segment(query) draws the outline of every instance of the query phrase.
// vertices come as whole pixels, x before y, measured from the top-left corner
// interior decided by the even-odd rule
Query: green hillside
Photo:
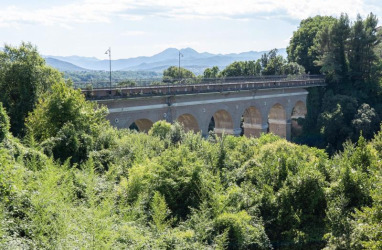
[[[303,124],[304,132],[295,142],[318,145],[323,149],[292,143],[271,134],[263,135],[259,138],[216,136],[213,132],[206,138],[191,132],[185,133],[181,125],[158,121],[146,134],[127,129],[116,130],[106,119],[108,109],[86,100],[80,89],[74,89],[72,81],[65,80],[60,72],[48,66],[33,45],[23,42],[18,48],[6,45],[0,57],[0,249],[340,249],[382,249],[382,134],[380,126],[382,61],[375,51],[379,48],[380,38],[376,28],[376,17],[371,14],[364,20],[360,19],[351,24],[344,13],[340,18],[315,17],[303,20],[299,29],[293,36],[288,52],[290,57],[288,62],[275,52],[264,54],[260,61],[234,63],[221,72],[212,68],[205,72],[205,76],[214,77],[218,74],[276,74],[282,70],[316,70],[326,75],[328,87],[309,92],[308,115]],[[177,71],[167,70],[169,78]],[[312,54],[303,53],[304,48]]]
[[[322,150],[296,145],[272,135],[264,135],[257,139],[227,136],[202,139],[199,134],[184,133],[180,125],[171,125],[163,122],[155,124],[149,135],[127,130],[116,130],[104,122],[97,121],[102,115],[101,109],[92,115],[88,105],[78,107],[84,116],[73,122],[66,121],[60,128],[54,123],[52,138],[44,128],[56,117],[47,110],[54,106],[56,95],[35,111],[28,122],[37,137],[33,140],[29,137],[22,143],[7,132],[4,111],[1,117],[2,137],[0,147],[0,248],[75,249],[79,248],[114,249],[128,248],[135,249],[268,249],[272,247],[287,249],[319,249],[323,247],[349,249],[369,247],[381,248],[382,165],[382,136],[381,132],[369,144],[361,137],[356,145],[347,144],[344,151],[331,158]],[[65,103],[69,103],[73,93],[60,86]],[[41,123],[33,118],[43,118],[47,119]]]
[[[52,67],[53,67],[61,71],[91,71],[68,62],[63,61],[53,58],[47,57],[49,58],[45,58],[46,63]]]

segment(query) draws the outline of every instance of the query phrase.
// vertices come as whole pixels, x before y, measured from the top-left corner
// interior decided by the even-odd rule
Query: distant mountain
[[[239,61],[256,60],[260,58],[262,54],[269,52],[267,51],[252,51],[240,53],[222,54],[200,53],[191,48],[180,49],[181,54],[183,55],[181,59],[181,66],[191,70],[192,71],[197,74],[203,73],[204,69],[210,67],[217,66],[223,70],[226,66],[235,61]],[[179,50],[174,48],[169,48],[161,52],[150,57],[144,56],[134,58],[124,59],[112,60],[112,70],[117,71],[150,71],[161,72],[165,69],[171,66],[177,66],[179,62]],[[58,61],[69,63],[80,68],[83,70],[109,70],[109,60],[102,60],[92,57],[68,56],[69,57],[55,56],[50,56],[46,58],[56,59],[55,65],[60,66]],[[286,58],[287,53],[285,48],[278,50],[278,53]],[[52,62],[46,62],[49,64]]]
[[[49,58],[45,58],[46,63],[52,67],[53,67],[61,71],[89,71],[89,70],[75,65],[71,63],[63,61],[53,58],[47,57]]]
[[[50,56],[44,56],[47,58],[52,58],[63,61],[68,62],[75,65],[86,68],[86,65],[89,64],[100,61],[100,60],[94,57],[90,57],[72,56],[64,56],[66,57],[60,56],[54,56],[48,55]]]
[[[205,69],[209,67],[218,66],[221,70],[230,64],[235,61],[241,61],[256,60],[260,58],[262,54],[269,52],[267,51],[262,51],[258,52],[254,51],[246,52],[235,54],[236,53],[227,54],[223,55],[223,54],[199,53],[194,50],[190,49],[185,49],[180,51],[184,55],[181,59],[181,66],[191,70],[192,71],[197,74],[202,74]],[[129,66],[120,70],[138,70],[157,71],[162,71],[170,66],[178,65],[179,61],[178,56],[178,50],[174,49],[168,49],[159,54],[152,56],[157,60],[147,60],[141,64]],[[279,49],[279,54],[285,57],[287,56],[286,49]],[[161,60],[158,60],[159,56],[164,54],[167,56]]]

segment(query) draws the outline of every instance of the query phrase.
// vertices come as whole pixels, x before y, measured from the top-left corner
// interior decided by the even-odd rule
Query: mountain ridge
[[[50,66],[60,70],[61,71],[90,71],[87,69],[83,68],[71,63],[53,58],[49,57],[45,58],[46,63]]]
[[[256,60],[260,58],[262,54],[269,52],[267,51],[250,51],[238,53],[220,54],[215,54],[207,52],[200,53],[190,47],[179,50],[175,48],[168,48],[152,56],[141,56],[132,58],[111,60],[111,62],[113,71],[151,71],[160,72],[169,67],[170,66],[178,66],[179,62],[179,51],[181,54],[181,66],[186,68],[190,66],[190,70],[197,74],[203,73],[204,69],[209,67],[218,66],[221,70],[234,61],[241,61]],[[109,70],[109,60],[105,59],[101,60],[94,57],[68,56],[50,56],[44,56],[45,59],[50,58],[47,62],[47,64],[62,71],[76,71]],[[278,54],[286,57],[286,48],[280,48]],[[65,62],[70,64],[60,63],[59,61]]]

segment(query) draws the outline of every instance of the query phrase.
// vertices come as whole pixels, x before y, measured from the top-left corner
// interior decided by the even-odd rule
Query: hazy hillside
[[[61,71],[89,71],[89,70],[75,65],[71,63],[52,58],[48,57],[50,58],[45,58],[46,63],[51,66],[60,70]]]
[[[184,55],[181,59],[181,66],[190,69],[196,74],[200,74],[208,67],[217,66],[222,69],[234,61],[256,60],[268,51],[252,51],[240,53],[220,54],[214,54],[206,52],[200,53],[191,48],[180,49],[180,52]],[[161,52],[150,57],[144,56],[134,58],[124,59],[112,60],[112,71],[150,71],[161,72],[170,66],[179,65],[179,53],[178,49],[173,48],[169,48]],[[55,56],[50,56],[47,58],[53,58],[57,60],[53,62],[46,62],[50,65],[57,68],[62,71],[71,70],[58,64],[58,61],[66,62],[72,64],[81,68],[91,70],[109,70],[109,63],[108,59],[102,60],[92,57],[68,56],[69,57]],[[286,58],[286,49],[279,49],[279,54]]]

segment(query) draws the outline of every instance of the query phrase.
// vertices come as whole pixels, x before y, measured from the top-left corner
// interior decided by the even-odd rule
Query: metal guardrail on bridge
[[[282,88],[287,88],[323,86],[325,85],[325,76],[321,75],[300,75],[290,76],[283,75],[279,76],[244,77],[210,78],[212,79],[199,78],[173,79],[164,80],[160,82],[155,81],[154,83],[159,85],[141,86],[114,86],[111,88],[101,88],[83,89],[82,91],[88,99],[127,98],[132,98],[148,96],[178,95],[183,94],[218,92],[223,92],[247,90]]]

